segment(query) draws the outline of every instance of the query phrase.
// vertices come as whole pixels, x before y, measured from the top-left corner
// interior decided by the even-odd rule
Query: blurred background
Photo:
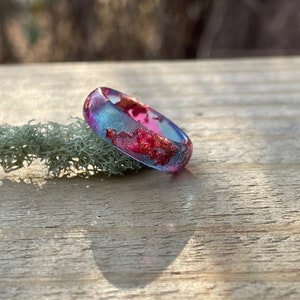
[[[0,63],[52,62],[57,61],[132,60],[214,58],[277,55],[291,55],[300,54],[300,0],[295,0],[0,0]]]

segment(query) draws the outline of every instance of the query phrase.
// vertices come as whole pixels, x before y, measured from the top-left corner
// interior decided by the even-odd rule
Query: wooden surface
[[[121,63],[80,63],[0,67],[0,123],[23,124],[29,120],[67,122],[70,116],[80,116],[83,102],[88,93],[97,86],[109,86],[133,95],[158,109],[187,131],[194,143],[194,154],[186,170],[177,176],[146,170],[125,177],[45,180],[45,172],[38,165],[22,172],[8,175],[0,173],[0,299],[300,299],[300,57],[263,59],[175,62]]]

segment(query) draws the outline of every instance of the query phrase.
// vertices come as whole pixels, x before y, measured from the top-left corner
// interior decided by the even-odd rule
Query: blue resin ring
[[[103,139],[108,142],[127,155],[140,162],[150,167],[167,172],[177,172],[183,168],[188,162],[192,153],[192,143],[188,136],[177,126],[172,122],[154,109],[140,102],[134,98],[107,87],[100,87],[91,92],[85,101],[83,111],[84,117],[89,126]]]

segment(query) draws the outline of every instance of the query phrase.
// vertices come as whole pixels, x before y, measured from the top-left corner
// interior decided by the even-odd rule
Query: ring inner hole
[[[180,143],[184,141],[185,137],[181,130],[173,123],[162,115],[150,107],[140,102],[136,99],[132,97],[128,96],[116,91],[115,91],[109,95],[106,94],[107,99],[131,118],[156,133],[176,142]]]

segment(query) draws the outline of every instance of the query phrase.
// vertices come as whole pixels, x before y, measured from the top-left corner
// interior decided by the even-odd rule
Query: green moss
[[[120,152],[97,136],[81,119],[74,119],[74,121],[67,125],[58,124],[53,122],[36,124],[32,122],[22,126],[0,125],[0,164],[5,172],[10,172],[31,164],[34,160],[39,159],[47,166],[50,176],[57,177],[67,175],[73,173],[77,176],[88,176],[100,174],[115,175],[121,175],[126,172],[141,169],[142,165]]]

